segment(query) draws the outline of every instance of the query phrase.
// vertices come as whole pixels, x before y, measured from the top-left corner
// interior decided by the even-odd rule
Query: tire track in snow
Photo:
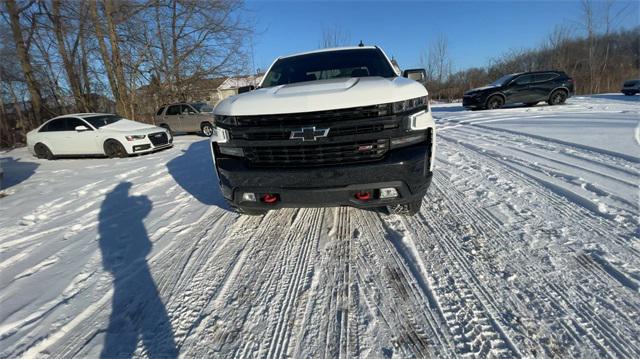
[[[587,228],[580,228],[581,232],[587,231],[591,231],[591,237],[594,234],[603,236],[604,237],[611,237],[611,233],[606,232],[601,228],[594,226],[593,222],[597,223],[598,222],[593,220],[589,221],[584,221],[584,214],[580,214],[580,210],[576,210],[571,203],[556,200],[553,195],[546,195],[542,190],[537,198],[550,201],[554,204],[550,207],[560,211],[559,212],[562,216],[567,215],[571,217],[580,218],[582,221],[576,222]],[[531,261],[526,259],[529,257],[519,247],[512,247],[519,242],[513,242],[513,238],[503,238],[500,245],[503,245],[507,248],[511,247],[510,249],[511,253],[516,254],[522,252],[522,257],[523,259],[521,265],[525,266],[525,272],[533,273],[537,272],[544,273],[547,269],[543,267],[537,268],[528,268],[531,263],[526,263]],[[491,220],[487,221],[486,218],[480,217],[473,222],[489,224],[494,228],[489,230],[485,229],[481,229],[480,233],[490,233],[495,231],[496,234],[499,234],[498,238],[503,236],[509,233],[501,234],[506,230],[494,226],[500,226],[499,222]],[[436,196],[445,198],[448,196],[454,195],[458,191],[445,183],[444,186],[445,189],[439,191]],[[458,153],[463,153],[467,156],[474,154],[476,156],[484,157],[482,153],[476,153],[465,147],[461,147],[456,144],[454,147]],[[610,348],[618,348],[622,337],[618,338],[614,336],[609,336],[609,343],[604,345]],[[465,195],[456,195],[458,198],[453,198],[447,201],[447,202],[459,204],[466,204]],[[589,322],[590,318],[588,312],[576,310],[576,316],[583,318],[585,322]],[[607,293],[607,300],[622,306],[623,307],[627,305],[623,301],[611,299],[617,296],[612,297]],[[483,212],[478,210],[479,208],[470,207],[466,213],[477,215]],[[443,184],[441,177],[436,177],[435,179],[436,188],[441,188]],[[596,348],[600,347],[599,341],[592,335],[591,344]],[[503,173],[502,176],[512,176],[519,177],[518,172],[508,171],[507,173]],[[437,219],[428,217],[425,223],[432,223],[437,222]],[[539,186],[532,185],[522,186],[526,188],[538,190]],[[485,167],[491,167],[494,162],[492,160],[483,163]],[[440,147],[449,150],[446,148],[451,146],[452,142],[446,142]],[[627,244],[624,248],[619,248],[624,253],[629,253],[629,247]],[[499,194],[496,198],[510,198],[511,196],[504,194]],[[566,308],[566,304],[558,304],[559,308]],[[623,243],[616,241],[609,243],[614,245]],[[587,308],[591,308],[589,301],[585,301]],[[569,334],[579,337],[581,336],[573,332]],[[577,274],[581,280],[584,274]],[[602,293],[602,291],[594,290],[594,293]],[[570,288],[566,287],[563,289],[568,292]],[[485,178],[491,174],[484,173]],[[520,179],[529,182],[525,177]],[[471,158],[467,157],[466,160],[468,163]],[[532,222],[526,218],[522,218],[526,221]],[[441,213],[442,209],[435,212]],[[593,293],[589,293],[591,297],[593,297]],[[493,188],[494,192],[498,187]],[[609,280],[609,285],[611,285],[611,280]],[[491,263],[490,259],[486,262]],[[625,338],[628,342],[629,337]],[[586,330],[582,332],[589,333]],[[614,238],[618,235],[614,234]],[[481,264],[485,262],[477,262]],[[478,167],[478,172],[481,167]],[[602,227],[607,228],[607,226],[603,226]],[[631,326],[627,328],[634,328]],[[578,287],[580,290],[582,287]],[[551,294],[549,297],[553,297]]]
[[[385,322],[389,324],[395,349],[400,351],[406,355],[416,356],[451,355],[452,340],[449,334],[443,329],[444,319],[439,312],[436,304],[420,275],[408,261],[404,253],[399,251],[390,238],[394,234],[389,233],[382,222],[378,213],[370,211],[357,211],[354,215],[356,228],[361,232],[359,242],[365,251],[364,258],[371,257],[375,259],[375,268],[369,268],[368,273],[375,273],[380,276],[377,280],[379,289],[386,289],[384,294],[386,303],[380,310]]]

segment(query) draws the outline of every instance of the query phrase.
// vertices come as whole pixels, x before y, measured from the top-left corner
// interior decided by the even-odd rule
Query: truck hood
[[[156,126],[126,119],[122,119],[114,123],[100,127],[99,130],[102,131],[112,131],[123,132],[140,131],[145,133],[154,130],[160,130],[160,128]]]
[[[360,78],[345,78],[303,82],[260,89],[227,98],[216,106],[214,113],[218,115],[237,116],[311,112],[373,105],[400,101],[428,95],[425,87],[419,83],[403,77],[388,78],[378,77],[364,77]]]

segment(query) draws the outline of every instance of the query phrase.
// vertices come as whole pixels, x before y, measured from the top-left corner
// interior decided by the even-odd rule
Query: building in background
[[[140,99],[136,106],[136,120],[147,121],[152,121],[153,115],[158,108],[164,104],[178,102],[184,102],[205,104],[212,108],[225,98],[238,94],[238,89],[247,86],[258,86],[262,79],[263,73],[254,75],[229,77],[224,77],[209,79],[200,79],[189,81],[184,87],[180,94],[176,94],[170,91],[167,86],[163,86],[156,83],[143,86],[137,89],[137,98]]]

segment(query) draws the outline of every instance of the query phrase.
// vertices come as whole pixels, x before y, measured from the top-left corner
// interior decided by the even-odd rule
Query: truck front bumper
[[[216,158],[216,165],[223,195],[233,206],[250,209],[265,209],[346,206],[369,208],[411,202],[422,198],[430,185],[432,176],[430,169],[431,147],[425,143],[390,151],[383,160],[368,163],[315,167],[289,168],[251,167],[242,159],[226,157]],[[392,198],[379,198],[381,188],[395,188],[399,196]],[[276,195],[278,199],[275,203],[264,203],[260,197],[266,194]],[[371,198],[366,200],[356,199],[356,193],[371,192]],[[243,200],[243,193],[253,193],[257,201]]]

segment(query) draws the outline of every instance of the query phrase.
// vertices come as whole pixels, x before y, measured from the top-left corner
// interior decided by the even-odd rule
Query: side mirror
[[[249,85],[247,86],[239,87],[238,90],[238,94],[249,92],[254,90],[255,88],[255,86],[253,85]]]
[[[88,128],[87,127],[83,125],[78,125],[80,126],[76,126],[75,129],[76,132],[82,132],[87,131],[90,129]]]
[[[413,80],[423,84],[426,83],[426,71],[423,69],[408,69],[403,71],[403,77],[405,77]]]

